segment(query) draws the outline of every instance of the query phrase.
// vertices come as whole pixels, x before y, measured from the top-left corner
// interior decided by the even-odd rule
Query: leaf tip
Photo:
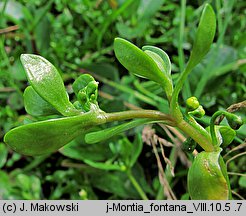
[[[132,44],[132,43],[125,39],[118,37],[117,36],[114,40],[114,46],[118,46],[117,45],[121,46],[122,44],[130,46],[130,45],[135,47],[136,46]]]
[[[121,41],[121,38],[117,37],[114,39],[114,45]]]
[[[31,62],[34,63],[37,59],[38,58],[43,58],[41,56],[33,54],[21,54],[20,57],[20,59],[23,65],[24,65]]]
[[[209,8],[207,9],[212,10],[213,10],[212,6],[208,3],[205,3],[204,8],[205,9]]]
[[[125,40],[119,37],[116,37],[114,40],[114,42],[121,41]]]
[[[27,62],[29,58],[29,54],[21,54],[20,57],[20,59],[22,63]]]

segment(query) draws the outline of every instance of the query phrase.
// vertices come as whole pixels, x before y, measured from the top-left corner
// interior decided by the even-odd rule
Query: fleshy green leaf
[[[34,116],[43,116],[55,114],[59,114],[57,110],[49,103],[46,101],[41,97],[38,94],[31,86],[28,86],[25,90],[23,95],[24,99],[24,103],[26,112],[31,115]]]
[[[164,72],[160,69],[155,61],[150,56],[133,44],[126,40],[120,38],[116,38],[114,42],[114,48],[115,54],[120,63],[130,72],[138,76],[146,78],[158,83],[163,87],[164,87],[166,92],[170,97],[172,90],[172,86],[169,79],[168,78]]]
[[[145,119],[139,119],[130,122],[124,123],[120,125],[95,132],[93,132],[86,134],[85,139],[85,141],[89,144],[91,144],[103,141],[103,140],[108,139],[125,131],[143,124],[149,123],[154,121],[153,120]]]
[[[77,95],[79,91],[87,86],[91,81],[95,81],[95,80],[91,75],[87,74],[83,74],[79,76],[74,82],[72,86],[73,89],[75,94]]]
[[[171,63],[168,55],[161,49],[157,47],[153,46],[143,46],[142,49],[144,51],[149,51],[153,52],[159,56],[162,60],[162,62],[160,63],[162,66],[166,75],[169,77],[170,77],[171,73]]]
[[[117,58],[123,66],[131,72],[141,77],[147,78],[154,81],[158,83],[163,82],[164,75],[160,70],[156,64],[151,57],[150,57],[140,49],[136,46],[128,41],[120,38],[116,38],[114,42],[114,50]]]
[[[42,57],[37,55],[27,54],[21,54],[21,61],[24,67],[29,81],[32,86],[37,93],[45,100],[49,103],[64,116],[71,116],[79,114],[79,111],[75,109],[69,100],[68,95],[65,89],[62,78],[56,68],[47,60]]]
[[[208,52],[213,41],[215,35],[216,29],[216,18],[215,14],[211,5],[207,4],[205,4],[199,24],[196,34],[195,39],[187,67],[189,66],[191,68],[195,67],[202,59]]]
[[[226,171],[221,165],[220,151],[216,152],[202,152],[197,155],[194,160],[192,165],[189,170],[188,175],[188,188],[190,195],[193,200],[224,200],[229,199],[230,195],[230,191],[229,189],[228,182],[225,176]]]
[[[57,119],[53,119],[29,124],[18,127],[11,130],[6,134],[4,138],[4,142],[12,148],[19,153],[27,155],[38,155],[47,154],[53,152],[57,150],[63,146],[68,143],[79,135],[84,133],[90,128],[94,126],[98,123],[104,123],[105,120],[101,118],[97,120],[98,113],[94,112],[89,112],[84,114],[76,116]]]

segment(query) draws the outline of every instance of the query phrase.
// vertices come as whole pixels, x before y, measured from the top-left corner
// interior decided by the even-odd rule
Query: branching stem
[[[104,116],[106,118],[106,122],[119,121],[132,119],[137,118],[147,118],[157,120],[163,120],[163,122],[171,126],[175,126],[176,124],[174,119],[169,115],[158,111],[152,110],[131,110],[129,111],[118,112],[110,113],[105,113]]]
[[[218,144],[218,142],[215,131],[215,124],[216,118],[220,116],[221,115],[223,115],[230,118],[233,114],[229,113],[226,111],[225,111],[221,110],[223,111],[218,111],[213,114],[210,121],[210,131],[212,139],[212,142],[214,146],[217,146]]]
[[[187,65],[187,66],[181,74],[174,89],[170,104],[170,106],[171,114],[176,117],[177,120],[180,121],[183,119],[183,116],[180,109],[178,102],[178,96],[186,79],[188,75],[192,69],[189,65],[189,61]]]

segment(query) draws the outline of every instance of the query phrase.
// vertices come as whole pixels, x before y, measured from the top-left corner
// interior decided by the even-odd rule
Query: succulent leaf
[[[172,83],[170,80],[170,78],[166,73],[163,66],[163,61],[160,56],[155,53],[151,51],[150,51],[146,53],[133,44],[126,40],[120,38],[116,38],[114,42],[114,48],[115,54],[120,63],[130,72],[138,76],[149,79],[157,83],[158,83],[164,88],[167,95],[169,99],[170,99],[172,92]],[[147,55],[151,53],[151,55]]]
[[[215,14],[211,5],[207,4],[205,4],[200,20],[196,34],[195,39],[191,53],[188,63],[188,67],[192,68],[196,66],[208,52],[213,41],[215,35],[216,29],[216,18]]]
[[[23,95],[24,99],[24,103],[26,112],[31,115],[34,116],[45,116],[55,114],[59,114],[59,113],[51,104],[46,101],[41,97],[39,95],[31,86],[28,86],[25,90]]]
[[[227,180],[226,175],[226,171],[221,165],[220,151],[214,152],[202,152],[197,155],[194,159],[193,163],[189,170],[188,175],[188,188],[190,196],[193,200],[226,200],[230,198],[230,187]]]
[[[171,62],[169,58],[169,57],[166,52],[159,48],[154,46],[144,46],[143,45],[142,50],[146,52],[146,51],[150,51],[157,54],[162,60],[163,62],[162,61],[162,66],[164,69],[165,74],[170,77],[171,73]]]
[[[51,153],[58,150],[60,148],[71,141],[79,135],[85,133],[89,129],[93,127],[99,123],[103,123],[106,121],[104,119],[100,118],[98,123],[98,112],[89,112],[76,116],[68,117],[43,121],[32,123],[25,125],[20,126],[9,131],[4,137],[4,142],[7,144],[17,152],[26,155],[30,155],[34,156],[39,155]]]
[[[46,101],[52,105],[55,109],[65,116],[71,116],[79,114],[79,111],[75,109],[71,102],[69,100],[68,95],[65,89],[62,78],[57,70],[49,61],[42,57],[37,55],[29,54],[21,54],[21,61],[25,69],[26,74],[29,81],[34,90]]]

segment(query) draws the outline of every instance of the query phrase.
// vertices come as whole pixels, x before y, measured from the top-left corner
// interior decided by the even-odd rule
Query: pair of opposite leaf
[[[91,129],[97,125],[106,123],[105,114],[98,106],[97,100],[98,92],[98,84],[90,74],[84,74],[76,79],[72,86],[77,99],[73,104],[70,102],[60,75],[54,66],[41,56],[25,54],[20,57],[23,64],[29,81],[31,85],[26,88],[24,94],[24,101],[26,112],[35,117],[53,115],[53,119],[42,121],[34,122],[12,129],[5,135],[4,140],[12,149],[22,154],[35,156],[54,152],[77,137],[82,134],[86,134],[85,139],[87,143],[91,144],[102,141],[127,130],[140,125],[152,122],[154,120],[144,119],[139,119],[116,126],[95,132],[90,132]]]
[[[25,108],[28,113],[33,116],[59,115],[57,118],[43,121],[35,122],[18,127],[11,130],[4,136],[4,141],[16,151],[26,155],[38,155],[50,153],[55,151],[71,141],[79,135],[94,126],[105,121],[102,117],[98,121],[98,115],[102,112],[97,106],[97,84],[91,76],[86,74],[81,76],[78,82],[73,83],[73,88],[80,101],[76,103],[77,109],[75,107],[70,101],[61,77],[56,68],[48,61],[40,56],[25,54],[21,56],[22,65],[23,64],[29,81],[31,86],[27,87],[24,93]],[[93,109],[91,112],[89,108]],[[89,111],[85,113],[84,111]]]
[[[74,105],[70,102],[60,75],[54,66],[42,57],[31,55],[22,55],[21,59],[26,71],[27,76],[31,86],[27,88],[24,95],[25,99],[25,107],[28,113],[32,115],[55,114],[59,113],[68,118],[54,119],[22,126],[12,130],[5,135],[5,142],[17,151],[24,154],[33,155],[48,153],[56,150],[77,136],[78,133],[83,133],[90,127],[98,123],[97,113],[93,112],[83,113],[81,112],[90,110],[91,103],[94,106],[95,110],[100,111],[97,106],[96,100],[97,96],[97,83],[92,79],[85,77],[76,82],[79,86],[80,82],[82,86],[74,90],[78,100]],[[143,47],[143,51],[124,39],[116,38],[114,44],[114,50],[117,58],[129,71],[135,74],[152,80],[160,84],[164,89],[170,101],[173,87],[171,77],[171,64],[168,55],[160,49],[152,46],[147,46]],[[193,65],[198,63],[207,52],[210,45],[213,39],[215,24],[213,20],[214,16],[213,11],[210,5],[206,4],[199,25],[196,38],[193,49],[191,53],[194,57],[189,60]],[[120,126],[114,131],[123,131],[124,127]],[[65,129],[70,129],[70,125],[74,128],[74,132]],[[141,121],[132,123],[134,125],[141,124]],[[84,86],[84,78],[89,86]],[[48,132],[44,133],[45,128],[50,128]],[[59,129],[55,129],[58,122],[59,120]],[[89,141],[93,141],[93,138],[88,138]],[[55,146],[47,143],[56,143]],[[126,127],[131,127],[126,122]],[[49,141],[44,137],[49,136]],[[36,137],[33,142],[29,141]],[[99,123],[103,123],[102,118]],[[209,21],[209,27],[206,21]],[[41,151],[35,151],[36,148]],[[77,125],[76,121],[80,122]]]
[[[46,113],[51,114],[61,113],[65,117],[43,121],[21,126],[12,130],[5,135],[5,142],[18,152],[29,155],[35,155],[49,153],[58,149],[95,125],[104,122],[102,119],[98,120],[99,110],[96,102],[97,92],[97,83],[93,80],[89,78],[86,84],[75,90],[78,100],[73,106],[69,101],[61,77],[54,67],[46,60],[40,57],[32,55],[22,55],[22,61],[26,70],[29,81],[32,87],[28,87],[25,93],[26,97],[33,99],[28,100],[30,111],[34,111],[37,115]],[[165,91],[168,99],[170,102],[173,92],[173,86],[171,76],[171,64],[169,58],[165,52],[158,48],[151,46],[146,46],[141,50],[129,42],[123,39],[117,38],[114,43],[114,48],[116,56],[123,66],[136,75],[147,78],[161,85]],[[220,150],[213,152],[202,152],[197,155],[189,172],[188,179],[188,186],[192,199],[226,199],[230,197],[228,178],[223,161],[220,155]],[[187,65],[188,71],[195,67],[207,53],[213,40],[215,32],[216,24],[215,16],[212,7],[206,4],[201,17],[192,51]],[[88,138],[89,142],[94,142],[100,140],[100,136],[104,137],[113,135],[112,130],[105,129],[105,133],[99,134],[99,140],[94,140],[93,132]],[[115,133],[135,125],[127,123],[114,128]],[[43,111],[31,109],[35,104],[36,99],[43,108]],[[147,120],[138,120],[133,124],[137,125],[145,123]],[[176,89],[176,98],[180,89]],[[92,111],[89,110],[94,107],[97,107]],[[221,194],[221,196],[214,196],[217,194]],[[26,108],[28,112],[28,104]],[[86,113],[81,112],[86,110]]]
[[[149,79],[161,85],[166,93],[168,100],[170,101],[172,96],[173,90],[173,85],[171,75],[171,63],[169,58],[167,54],[162,50],[156,47],[152,46],[145,46],[140,49],[131,43],[125,40],[120,38],[116,38],[114,44],[115,55],[121,64],[130,72],[138,76]],[[212,8],[209,4],[205,4],[196,34],[195,40],[192,49],[191,54],[186,67],[187,67],[189,72],[199,63],[209,50],[214,38],[216,29],[216,18],[214,12]]]
[[[125,40],[120,38],[116,38],[114,42],[114,46],[115,54],[120,63],[130,72],[138,76],[149,79],[159,84],[164,88],[165,92],[169,93],[173,91],[173,87],[171,75],[171,64],[170,60],[168,56],[162,49],[152,46],[143,46],[142,50],[133,44]],[[170,99],[171,95],[167,93],[167,97]]]

